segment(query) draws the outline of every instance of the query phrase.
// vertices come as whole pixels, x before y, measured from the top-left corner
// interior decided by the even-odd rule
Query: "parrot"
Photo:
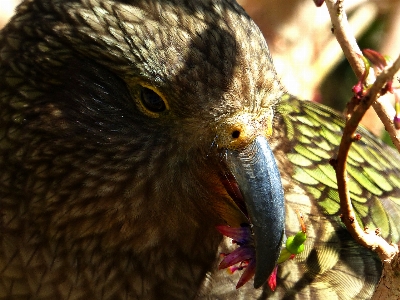
[[[321,104],[301,100],[287,93],[278,78],[264,37],[254,22],[234,0],[25,0],[18,7],[15,14],[0,33],[0,299],[370,299],[381,275],[382,265],[376,254],[356,243],[342,224],[335,172],[329,162],[336,155],[345,121],[341,114]],[[366,228],[379,228],[379,234],[389,242],[398,243],[400,232],[400,155],[361,127],[357,131],[363,138],[353,144],[348,161],[350,194],[359,223]],[[307,233],[303,251],[279,266],[276,274],[277,286],[273,292],[266,282],[276,267],[284,242],[299,230],[299,211],[303,217]],[[244,263],[234,273],[221,270],[221,256]],[[234,242],[219,230],[222,226],[228,231],[242,232],[244,237]],[[236,289],[236,284],[245,273],[249,282]]]

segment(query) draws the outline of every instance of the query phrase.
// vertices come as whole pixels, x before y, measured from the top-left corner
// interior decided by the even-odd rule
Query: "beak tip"
[[[259,280],[257,282],[255,278],[254,283],[254,288],[257,289],[261,287],[261,286],[265,283]]]
[[[273,240],[272,244],[261,246],[256,252],[256,267],[254,279],[254,287],[258,288],[265,284],[272,273],[277,263],[280,253],[283,238],[284,234],[284,227],[274,233],[270,232],[264,228],[262,231],[267,234],[264,236]],[[258,232],[258,238],[263,236]],[[257,241],[262,242],[263,240],[262,238]]]

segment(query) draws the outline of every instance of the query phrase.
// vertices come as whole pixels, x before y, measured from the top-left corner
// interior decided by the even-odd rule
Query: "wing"
[[[355,243],[340,220],[339,198],[337,188],[335,173],[329,162],[337,153],[344,125],[343,117],[329,108],[313,102],[301,101],[288,96],[277,108],[277,120],[276,155],[282,166],[281,170],[286,189],[287,211],[287,235],[297,232],[299,227],[295,210],[302,212],[306,215],[308,235],[306,250],[293,261],[283,264],[279,271],[277,290],[270,295],[274,298],[319,299],[370,299],[381,273],[381,264],[375,254]],[[358,129],[363,139],[353,144],[349,155],[348,166],[351,199],[361,226],[372,229],[379,228],[383,237],[388,241],[399,242],[400,226],[397,221],[400,216],[400,157],[398,153],[378,140],[362,127]]]

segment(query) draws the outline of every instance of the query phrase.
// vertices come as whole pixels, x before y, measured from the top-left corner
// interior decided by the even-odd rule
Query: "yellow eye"
[[[166,104],[163,98],[157,93],[153,90],[149,88],[142,86],[140,90],[140,98],[141,102],[145,108],[149,111],[153,113],[159,113],[164,112],[167,108]]]

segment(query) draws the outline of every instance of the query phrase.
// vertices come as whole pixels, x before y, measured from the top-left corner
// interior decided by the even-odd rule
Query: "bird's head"
[[[7,88],[18,90],[20,97],[5,108],[14,112],[12,119],[6,121],[14,143],[20,143],[20,151],[15,157],[23,162],[21,173],[28,185],[25,189],[33,222],[42,224],[41,230],[56,238],[79,240],[89,235],[100,235],[102,248],[112,244],[127,251],[133,245],[137,254],[169,240],[186,251],[193,251],[193,242],[185,242],[184,237],[202,243],[210,234],[218,242],[218,234],[214,227],[222,223],[237,227],[244,222],[251,222],[255,238],[258,264],[254,286],[260,286],[272,270],[279,254],[284,228],[283,194],[278,172],[268,141],[271,135],[274,106],[282,95],[282,89],[276,78],[266,43],[259,30],[238,4],[233,1],[223,0],[181,1],[142,0],[47,1],[29,1],[21,6],[18,14],[4,32],[20,25],[27,45],[22,54],[13,54],[14,41],[6,45],[10,81]]]

